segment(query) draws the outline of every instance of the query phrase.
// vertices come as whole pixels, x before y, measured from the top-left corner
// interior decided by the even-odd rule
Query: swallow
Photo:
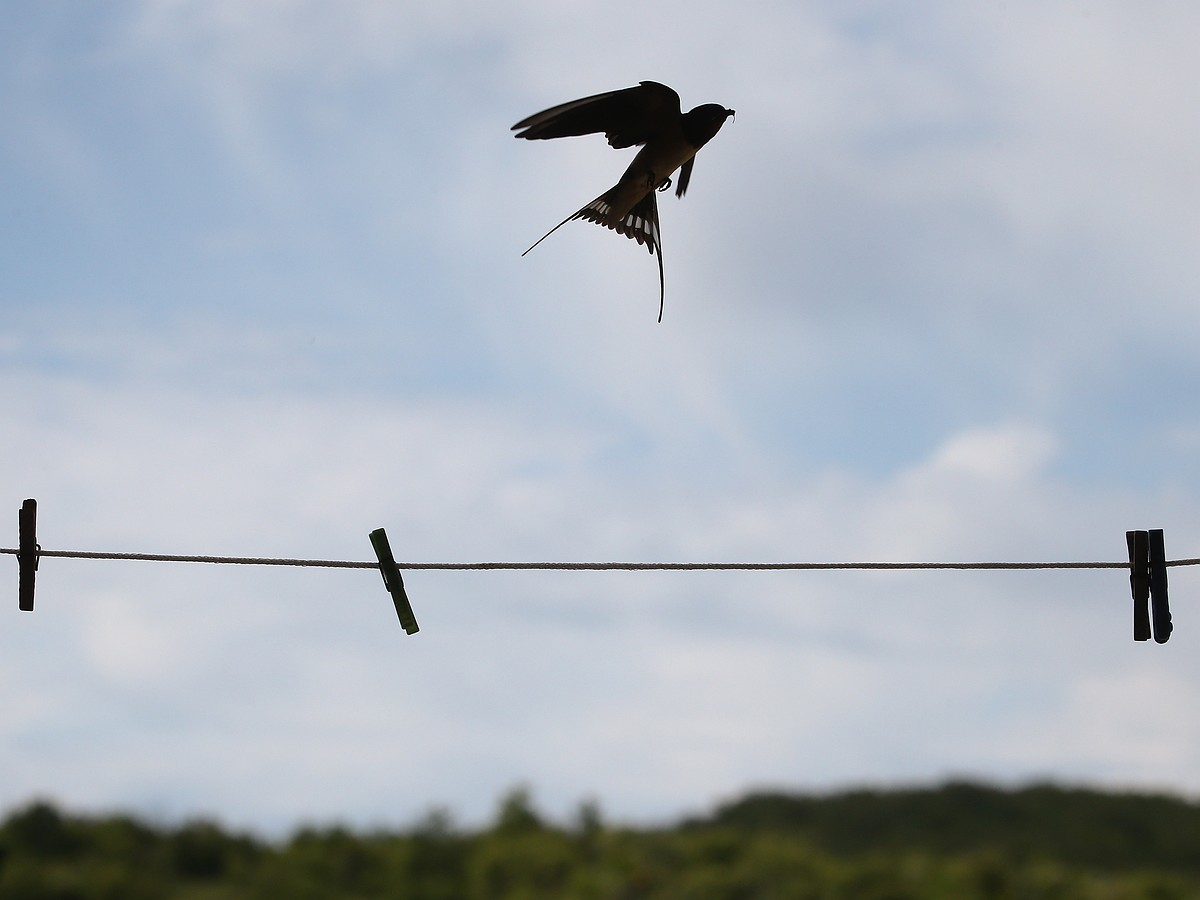
[[[610,147],[622,149],[637,145],[641,148],[616,185],[552,228],[521,255],[525,255],[565,223],[580,218],[612,229],[646,247],[652,255],[657,255],[660,280],[659,319],[661,323],[665,289],[656,192],[667,190],[677,169],[676,197],[683,198],[689,184],[696,154],[736,112],[713,103],[704,104],[682,114],[678,93],[668,86],[652,81],[642,81],[639,86],[598,94],[555,106],[526,118],[511,127],[517,139],[540,140],[604,132]]]

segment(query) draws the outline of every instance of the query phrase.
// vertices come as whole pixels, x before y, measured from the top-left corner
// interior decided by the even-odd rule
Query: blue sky
[[[36,496],[45,548],[369,559],[368,531],[384,525],[401,561],[547,560],[732,561],[1122,559],[1126,528],[1164,527],[1170,557],[1200,556],[1198,184],[1192,40],[1200,13],[1175,4],[1051,3],[665,3],[661,20],[633,29],[641,4],[429,4],[134,0],[85,8],[64,1],[16,5],[0,38],[0,414],[0,462],[11,508]],[[130,808],[168,817],[208,814],[269,831],[310,819],[404,825],[438,804],[477,822],[519,781],[555,816],[594,796],[614,819],[659,821],[759,786],[820,789],[967,775],[1011,783],[1034,778],[1200,792],[1200,666],[1189,652],[1193,569],[1172,570],[1177,636],[1166,646],[1134,645],[1123,573],[411,573],[407,580],[422,633],[404,636],[376,573],[45,560],[32,616],[9,606],[0,640],[2,806],[44,794],[81,809]],[[555,103],[645,79],[672,84],[686,107],[716,101],[738,112],[699,157],[687,198],[661,197],[667,312],[658,325],[656,262],[629,240],[577,221],[522,258],[545,230],[612,184],[629,160],[598,137],[531,143],[512,140],[511,123]]]

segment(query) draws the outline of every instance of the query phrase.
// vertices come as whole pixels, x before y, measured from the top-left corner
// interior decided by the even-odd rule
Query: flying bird
[[[521,255],[525,255],[566,222],[581,218],[612,229],[646,246],[652,255],[657,254],[660,279],[659,319],[661,323],[665,290],[656,192],[669,189],[672,175],[679,170],[675,194],[681,198],[687,191],[697,151],[713,138],[734,111],[710,102],[682,114],[678,93],[668,86],[652,81],[642,81],[639,86],[598,94],[552,107],[512,125],[518,139],[539,140],[603,132],[614,150],[637,145],[641,148],[616,185],[552,228]]]

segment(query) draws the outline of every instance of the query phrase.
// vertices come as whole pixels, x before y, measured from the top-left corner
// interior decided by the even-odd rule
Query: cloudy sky
[[[35,496],[43,548],[371,560],[368,531],[384,525],[400,561],[1122,560],[1125,529],[1164,527],[1169,557],[1200,557],[1200,174],[1196,162],[1199,8],[1171,2],[718,2],[644,3],[134,0],[91,6],[56,0],[13,5],[0,39],[0,479],[15,547],[17,507]],[[130,809],[170,819],[201,814],[268,831],[311,820],[403,825],[442,805],[464,822],[485,822],[503,791],[525,782],[546,814],[563,818],[590,796],[615,820],[662,821],[759,787],[818,790],[971,776],[1012,784],[1035,778],[1200,793],[1200,625],[1192,626],[1200,569],[1172,569],[1176,635],[1168,645],[1134,644],[1123,571],[670,573],[408,572],[420,634],[403,634],[377,572],[44,559],[34,614],[17,611],[15,561],[0,630],[0,808],[47,795],[76,810]],[[614,182],[629,160],[598,136],[534,143],[513,140],[509,126],[533,111],[648,78],[674,85],[686,106],[718,101],[738,114],[699,156],[687,198],[661,197],[667,312],[658,325],[657,264],[611,231],[575,221],[522,259],[536,237]]]

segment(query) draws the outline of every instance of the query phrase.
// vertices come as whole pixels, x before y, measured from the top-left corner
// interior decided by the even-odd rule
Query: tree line
[[[458,828],[447,812],[434,811],[407,829],[354,831],[340,826],[299,828],[282,840],[270,841],[199,819],[175,825],[152,824],[129,814],[75,815],[39,799],[9,813],[0,826],[0,898],[83,900],[277,898],[402,898],[406,900],[534,900],[541,897],[593,900],[843,900],[1200,900],[1200,806],[1178,797],[1034,785],[1014,791],[956,781],[929,789],[857,790],[824,795],[756,793],[722,805],[711,813],[658,828],[608,824],[595,804],[584,803],[571,823],[551,823],[535,808],[528,789],[516,788],[500,800],[492,822],[476,829]]]

